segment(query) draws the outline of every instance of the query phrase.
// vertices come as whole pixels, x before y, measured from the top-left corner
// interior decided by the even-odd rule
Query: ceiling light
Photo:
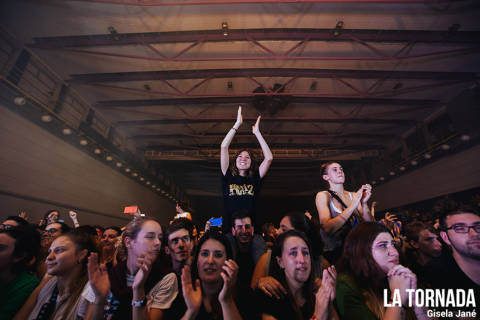
[[[444,150],[449,150],[450,148],[451,147],[447,144],[443,144],[442,146],[441,144],[441,148]]]
[[[125,171],[126,173],[127,171],[127,173],[131,171],[131,169],[130,168],[126,168]]]
[[[82,139],[81,141],[80,139],[80,145],[84,146],[88,145],[88,141],[86,139]]]
[[[150,181],[146,181],[146,184],[149,185],[150,185],[151,182]]]
[[[64,128],[62,131],[62,132],[64,135],[68,135],[72,134],[72,130],[69,128]]]
[[[145,217],[145,214],[143,213],[140,214],[141,217]]]
[[[121,162],[117,162],[116,165],[116,166],[120,168],[121,166],[122,168],[122,163]]]
[[[139,181],[144,181],[144,178],[142,177],[138,178],[141,180]]]
[[[161,193],[163,194],[167,193],[163,190],[161,190]]]
[[[23,97],[15,97],[14,99],[14,103],[17,105],[22,106],[20,105],[25,105],[26,101],[27,100]]]
[[[114,159],[110,156],[106,156],[106,160],[108,161],[112,161]]]
[[[395,174],[395,173],[396,172],[392,171],[388,173],[392,176],[396,175]]]
[[[158,188],[155,190],[159,191],[162,189]]]
[[[138,175],[138,173],[134,172],[133,171],[132,176],[137,177]]]
[[[416,166],[417,165],[417,161],[416,160],[412,160],[411,163],[411,165]]]
[[[376,184],[376,183],[375,179],[373,182],[372,180],[372,184]]]
[[[152,185],[152,188],[155,188],[156,186],[157,185]]]
[[[379,178],[381,181],[384,181],[385,179],[383,176]]]
[[[222,27],[222,32],[225,38],[226,37],[229,35],[228,24],[227,22],[222,22],[221,29]]]
[[[399,167],[400,172],[401,171],[405,171],[406,168],[404,166],[400,166],[402,167]]]
[[[46,114],[45,114],[41,116],[41,121],[45,122],[47,123],[52,121],[52,117],[50,115]]]
[[[431,154],[427,153],[425,155],[424,153],[424,158],[427,159],[431,159],[432,155],[431,157]]]
[[[100,155],[101,151],[99,148],[95,148],[97,149],[94,149],[94,153],[98,155],[99,153]]]
[[[470,136],[468,135],[463,135],[459,138],[463,141],[467,141],[470,140]]]

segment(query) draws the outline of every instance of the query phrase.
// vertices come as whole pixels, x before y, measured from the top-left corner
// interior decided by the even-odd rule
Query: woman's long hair
[[[389,288],[388,281],[385,273],[376,262],[372,255],[372,245],[377,236],[381,233],[392,233],[384,226],[375,222],[362,222],[350,231],[345,240],[343,253],[338,263],[338,268],[339,272],[346,272],[351,274],[358,287],[361,288],[367,306],[378,319],[383,318],[385,311],[383,300],[383,290]]]
[[[285,241],[290,237],[297,237],[303,240],[307,245],[311,257],[310,262],[311,269],[310,274],[302,289],[303,296],[305,299],[307,314],[309,317],[313,314],[315,306],[315,293],[316,289],[315,282],[315,266],[312,262],[312,248],[307,238],[304,233],[296,230],[290,230],[279,235],[275,241],[272,253],[272,263],[271,264],[272,276],[280,282],[288,292],[287,297],[296,314],[296,318],[299,320],[303,319],[302,313],[300,308],[296,303],[293,295],[289,288],[288,283],[287,283],[284,270],[280,268],[277,262],[277,257],[281,258]]]
[[[239,175],[239,171],[236,165],[236,161],[238,156],[243,152],[245,151],[249,154],[251,162],[250,168],[248,169],[247,174],[248,177],[252,177],[256,174],[258,173],[257,167],[254,155],[251,150],[247,149],[242,149],[244,150],[240,150],[240,152],[235,155],[234,159],[230,163],[230,169],[232,176],[237,176]]]
[[[95,237],[82,230],[74,229],[62,235],[63,236],[69,238],[73,243],[77,252],[83,250],[87,250],[87,253],[83,259],[77,262],[81,265],[81,272],[79,276],[72,285],[72,290],[69,297],[65,302],[66,306],[61,317],[63,319],[68,319],[72,318],[77,310],[76,306],[78,303],[82,292],[88,280],[87,266],[88,258],[91,252],[99,253]],[[55,318],[55,314],[52,317],[53,320]]]

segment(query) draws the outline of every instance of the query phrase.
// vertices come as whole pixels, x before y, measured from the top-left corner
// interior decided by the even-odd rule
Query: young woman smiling
[[[17,313],[15,319],[82,319],[86,316],[88,305],[88,301],[81,296],[82,291],[87,283],[88,279],[87,272],[87,257],[92,252],[98,252],[93,237],[82,231],[72,230],[56,238],[52,243],[48,251],[46,260],[47,274],[53,277],[39,289],[34,291],[28,300],[37,302],[33,305],[27,301],[23,308]]]
[[[234,163],[230,164],[229,151],[229,147],[237,131],[243,122],[242,113],[242,106],[238,107],[237,119],[234,125],[227,134],[221,144],[220,155],[220,160],[222,175],[222,184],[224,203],[224,209],[222,225],[222,230],[224,234],[231,233],[231,217],[233,213],[242,210],[246,210],[250,212],[254,225],[256,220],[255,217],[254,205],[261,187],[261,180],[267,173],[273,159],[272,153],[262,135],[259,128],[261,116],[258,117],[256,123],[252,127],[252,132],[256,137],[261,147],[264,158],[257,171],[256,165],[251,152],[247,150],[242,150],[236,155]],[[260,228],[255,229],[260,230]]]

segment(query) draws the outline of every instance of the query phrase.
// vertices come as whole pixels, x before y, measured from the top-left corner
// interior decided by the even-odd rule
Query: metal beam
[[[380,134],[358,133],[323,133],[301,132],[278,132],[276,133],[263,133],[262,137],[283,138],[347,138],[370,139],[381,139],[381,140],[394,138],[398,135],[384,133]],[[202,134],[174,133],[154,133],[156,134],[140,135],[135,135],[127,138],[137,141],[153,139],[160,139],[165,138],[169,139],[174,138],[188,138],[203,139],[207,138],[212,139],[222,139],[225,137],[225,133],[206,133]],[[234,136],[237,138],[252,138],[251,134],[238,133]]]
[[[446,31],[404,30],[379,30],[357,29],[343,29],[339,35],[335,36],[332,29],[284,28],[270,28],[268,29],[229,29],[229,33],[226,38],[221,30],[176,31],[170,32],[130,33],[103,34],[75,36],[41,37],[32,38],[34,43],[27,45],[32,48],[53,49],[104,46],[113,46],[136,45],[194,42],[200,41],[205,42],[248,41],[252,39],[256,41],[340,41],[357,42],[357,40],[368,42],[388,42],[443,43],[480,44],[480,31],[458,31],[453,33]]]
[[[150,71],[138,72],[97,73],[85,74],[73,74],[68,82],[78,84],[109,82],[145,81],[164,80],[193,79],[243,78],[256,77],[285,77],[308,78],[338,78],[361,79],[400,79],[433,80],[475,80],[479,78],[478,74],[474,72],[436,72],[414,71],[401,71],[359,70],[327,69],[308,69],[286,68],[244,68],[242,69],[215,69],[193,70]]]
[[[299,162],[302,161],[342,160],[359,160],[368,157],[375,157],[379,155],[378,150],[344,150],[340,151],[336,150],[322,150],[317,148],[311,149],[289,149],[284,148],[280,149],[271,149],[272,153],[277,162],[284,160],[289,161],[294,160]],[[157,160],[170,160],[175,161],[179,160],[184,161],[218,161],[220,154],[219,147],[213,149],[195,150],[178,150],[172,151],[146,150],[144,154],[146,160],[156,161]],[[229,149],[233,154],[243,150],[238,149]],[[260,148],[255,151],[261,152]]]
[[[324,150],[378,150],[386,149],[381,145],[355,145],[333,144],[297,144],[293,143],[289,144],[268,144],[271,149],[303,150],[307,149]],[[161,150],[165,151],[182,150],[201,150],[199,151],[210,149],[219,148],[219,144],[200,144],[190,145],[184,144],[180,145],[162,144],[156,145],[148,145],[140,148],[146,150]],[[232,144],[230,149],[239,149],[243,148],[252,149],[258,149],[260,145],[251,143],[253,144]]]
[[[99,101],[94,104],[94,107],[99,108],[124,107],[164,106],[165,105],[180,105],[185,106],[203,104],[244,104],[253,102],[254,96],[229,96],[225,97],[185,98],[150,99],[128,100],[113,100]],[[441,102],[437,100],[405,99],[388,99],[366,98],[327,97],[305,96],[288,96],[289,102],[292,103],[319,104],[338,104],[342,105],[359,104],[367,106],[377,105],[394,106],[410,106],[414,107],[418,106],[435,108],[440,106]]]
[[[405,119],[387,119],[365,118],[324,118],[302,117],[262,117],[262,122],[268,121],[291,122],[301,122],[324,123],[348,123],[371,124],[384,124],[409,125],[416,124],[415,120]],[[128,120],[115,122],[115,125],[119,127],[134,126],[143,126],[165,124],[210,123],[227,122],[234,122],[235,119],[231,117],[218,118],[195,118],[191,117],[177,118],[165,118],[161,119],[153,120]],[[244,121],[249,121],[254,122],[257,118],[244,118]]]

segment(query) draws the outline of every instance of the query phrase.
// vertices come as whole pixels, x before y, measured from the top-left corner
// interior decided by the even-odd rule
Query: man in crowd
[[[31,293],[39,283],[38,279],[26,272],[30,262],[36,255],[38,251],[40,242],[40,236],[33,226],[27,225],[0,229],[0,320],[7,319],[12,319],[15,314],[23,305]]]
[[[408,261],[407,263],[410,268],[419,278],[423,278],[425,270],[425,266],[435,258],[441,257],[442,251],[442,245],[433,227],[425,223],[418,221],[416,221],[409,224],[405,227],[405,235],[410,249],[407,250],[407,257]]]
[[[446,214],[440,218],[440,235],[443,240],[452,250],[452,254],[445,255],[437,262],[433,264],[426,270],[425,277],[428,283],[434,288],[474,290],[477,307],[480,301],[480,215],[474,208],[467,206],[460,206],[460,207]],[[464,311],[469,311],[473,308],[465,308]]]
[[[165,253],[170,256],[172,267],[177,277],[178,292],[177,296],[171,305],[169,309],[158,311],[164,314],[163,319],[181,319],[187,309],[183,296],[181,281],[181,276],[182,270],[185,265],[190,265],[194,246],[193,235],[194,224],[187,218],[176,218],[169,226],[166,230],[165,237],[166,241]]]
[[[232,233],[227,235],[232,247],[233,258],[237,263],[239,267],[237,282],[237,297],[236,301],[240,311],[244,319],[251,319],[257,315],[250,313],[253,311],[251,298],[252,296],[250,285],[255,266],[260,258],[267,250],[266,243],[260,235],[254,233],[254,227],[252,224],[252,220],[248,211],[238,211],[232,215]]]

